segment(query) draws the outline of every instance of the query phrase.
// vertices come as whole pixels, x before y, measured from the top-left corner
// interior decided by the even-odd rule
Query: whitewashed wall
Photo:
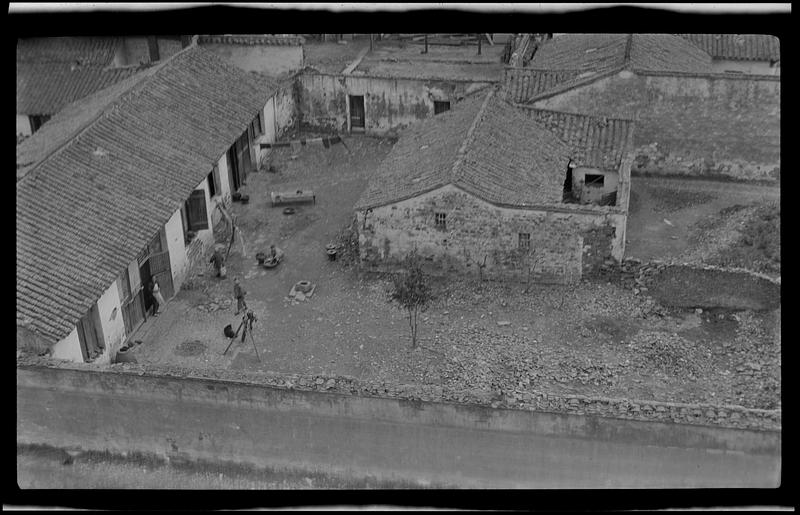
[[[83,356],[81,351],[79,338],[77,332],[77,328],[74,328],[68,336],[54,345],[52,349],[52,357],[56,359],[60,359],[78,362],[83,362]]]

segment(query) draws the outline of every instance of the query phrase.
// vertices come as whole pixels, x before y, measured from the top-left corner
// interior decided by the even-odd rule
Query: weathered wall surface
[[[449,101],[453,104],[465,95],[492,84],[488,82],[452,81],[417,79],[396,79],[350,75],[328,75],[312,72],[305,72],[298,77],[298,109],[301,114],[301,125],[305,127],[341,132],[349,131],[349,110],[348,95],[364,95],[365,133],[378,135],[403,128],[418,120],[434,115],[434,101]]]
[[[386,478],[406,478],[418,481],[477,487],[535,488],[670,487],[775,487],[780,483],[781,439],[780,431],[758,431],[515,410],[297,390],[217,380],[144,375],[114,370],[99,372],[75,365],[71,368],[17,367],[17,442],[87,450],[153,453],[173,459],[228,461],[263,466],[297,466],[326,471],[346,471]]]
[[[486,258],[486,277],[524,277],[526,273],[525,263],[518,258],[519,233],[530,233],[531,248],[537,250],[536,259],[541,259],[533,276],[539,281],[567,282],[576,280],[586,273],[590,274],[607,259],[621,259],[626,215],[612,213],[611,209],[597,208],[595,213],[548,212],[497,207],[481,200],[452,185],[392,205],[375,208],[369,213],[358,212],[359,247],[362,263],[368,268],[390,266],[416,247],[434,271],[479,274],[478,265]],[[435,213],[444,213],[446,217],[446,231],[435,227]]]
[[[180,288],[186,276],[187,270],[187,257],[180,209],[178,209],[170,218],[165,227],[165,231],[170,259],[170,265],[174,291],[177,292]]]
[[[109,363],[114,356],[125,341],[126,333],[123,317],[120,304],[119,292],[116,279],[97,301],[97,305],[105,346],[103,353],[94,361],[98,364],[102,364]]]
[[[275,76],[300,69],[303,65],[303,47],[299,45],[237,45],[231,44],[205,43],[201,46],[207,50],[211,51],[247,72],[257,72]]]
[[[77,329],[75,327],[69,335],[55,344],[52,348],[51,356],[56,359],[61,359],[78,362],[83,362],[83,356],[81,351],[79,338],[77,333]]]
[[[274,125],[275,123],[276,139],[297,128],[299,119],[296,100],[296,79],[278,89],[273,101],[275,112]]]
[[[635,75],[627,79],[617,75],[535,102],[537,107],[605,116],[639,117],[635,134],[636,159],[631,170],[640,172],[702,176],[723,176],[747,180],[777,180],[780,172],[780,83],[778,78],[716,75],[698,76],[688,75],[677,76]]]
[[[22,114],[16,114],[16,135],[23,135],[28,136],[32,134],[32,129],[30,123],[29,116]]]

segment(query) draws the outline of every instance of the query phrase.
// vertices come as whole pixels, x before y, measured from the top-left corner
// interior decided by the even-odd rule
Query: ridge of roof
[[[488,104],[490,100],[494,95],[494,90],[490,90],[484,99],[460,147],[457,152],[455,161],[450,172],[450,181],[451,183],[459,179],[458,171],[469,147],[474,139],[475,131],[477,127],[482,120]]]

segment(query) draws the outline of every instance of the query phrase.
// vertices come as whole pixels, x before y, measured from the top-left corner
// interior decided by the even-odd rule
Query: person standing
[[[216,248],[210,260],[213,263],[217,273],[216,277],[221,277],[221,271],[224,266],[224,258],[219,250]]]
[[[237,310],[235,314],[237,315],[241,312],[247,309],[247,306],[244,298],[247,292],[244,289],[240,284],[238,276],[234,280],[234,296],[237,301]]]
[[[156,279],[151,279],[151,292],[156,304],[154,307],[154,316],[158,316],[161,309],[165,304],[165,301],[161,293],[160,288],[158,283]]]

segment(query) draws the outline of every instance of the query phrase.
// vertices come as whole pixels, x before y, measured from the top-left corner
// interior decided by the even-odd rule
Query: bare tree
[[[542,262],[544,257],[540,249],[530,246],[526,247],[519,247],[516,252],[519,265],[526,271],[526,286],[524,292],[529,294],[532,277],[537,268]]]
[[[403,270],[392,278],[393,286],[390,296],[390,300],[395,303],[402,309],[406,309],[410,327],[412,339],[412,349],[417,347],[418,314],[426,310],[432,298],[429,283],[429,279],[422,269],[420,258],[414,250],[403,259]]]

